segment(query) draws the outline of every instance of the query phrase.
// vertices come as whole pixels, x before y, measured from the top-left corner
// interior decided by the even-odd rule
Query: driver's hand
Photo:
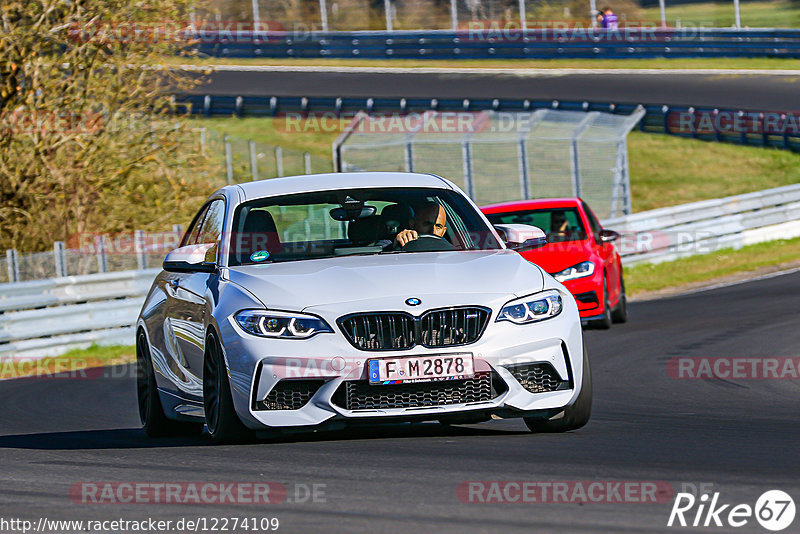
[[[395,243],[401,247],[405,246],[409,242],[418,239],[418,233],[414,230],[403,230],[397,234],[395,239]]]

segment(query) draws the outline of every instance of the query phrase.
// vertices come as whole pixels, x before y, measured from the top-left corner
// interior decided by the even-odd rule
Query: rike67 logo
[[[677,493],[668,521],[667,526],[692,527],[731,527],[738,528],[748,525],[754,519],[764,528],[771,531],[782,531],[791,525],[795,518],[796,509],[792,497],[782,490],[770,490],[762,494],[756,501],[754,506],[745,503],[735,504],[723,503],[720,499],[720,492],[715,492],[711,495],[704,493],[698,497],[690,493]]]

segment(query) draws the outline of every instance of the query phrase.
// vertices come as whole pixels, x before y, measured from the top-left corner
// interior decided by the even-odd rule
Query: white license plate
[[[368,360],[368,371],[370,384],[377,385],[383,385],[403,383],[473,378],[474,374],[473,358],[471,354],[442,354],[444,355],[421,356],[386,359],[374,359]]]

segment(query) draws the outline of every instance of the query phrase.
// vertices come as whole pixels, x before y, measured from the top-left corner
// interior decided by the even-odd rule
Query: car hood
[[[588,261],[592,254],[591,241],[587,240],[583,241],[576,241],[551,243],[537,249],[523,252],[521,254],[525,259],[539,266],[549,273],[556,273],[583,261]]]
[[[248,290],[268,308],[295,311],[316,307],[360,302],[364,305],[381,303],[384,309],[409,309],[404,303],[408,297],[417,297],[423,300],[423,310],[435,307],[468,304],[489,304],[498,299],[534,293],[543,290],[544,282],[541,270],[510,250],[485,251],[425,252],[343,257],[235,267],[228,270],[230,280]]]

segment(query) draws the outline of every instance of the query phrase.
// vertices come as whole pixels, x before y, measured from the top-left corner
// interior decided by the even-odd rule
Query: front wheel
[[[627,302],[624,281],[622,273],[620,271],[620,295],[618,303],[614,310],[612,311],[611,318],[614,323],[624,323],[628,321]]]
[[[171,420],[166,417],[159,396],[148,343],[144,332],[140,330],[137,336],[136,349],[137,371],[137,392],[140,420],[146,434],[150,437],[159,437],[189,435],[201,434],[203,427],[202,423],[196,423]]]
[[[583,379],[580,392],[575,402],[564,409],[563,416],[557,419],[525,418],[525,423],[532,432],[541,433],[556,433],[579,429],[588,423],[591,415],[593,391],[591,371],[587,352],[584,345],[583,354]]]
[[[210,436],[215,443],[237,443],[251,440],[254,436],[253,432],[243,425],[236,412],[234,407],[227,370],[219,342],[213,333],[209,333],[206,340],[206,351],[204,360],[203,379],[203,389],[204,407],[206,423]]]
[[[612,311],[609,303],[607,278],[604,275],[603,284],[604,311],[601,317],[592,321],[591,326],[597,329],[610,329],[612,322]]]

